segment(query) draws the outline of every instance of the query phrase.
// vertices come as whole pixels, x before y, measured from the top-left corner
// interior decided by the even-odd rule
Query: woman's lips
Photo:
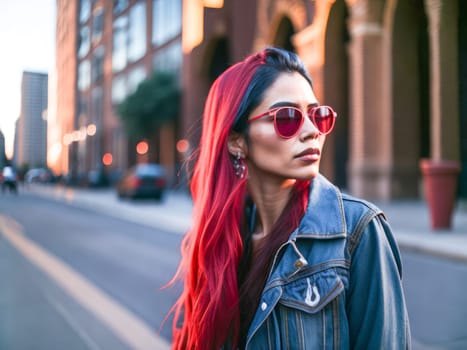
[[[303,161],[315,161],[319,160],[320,156],[320,152],[319,148],[309,148],[307,149],[295,156],[295,158],[299,159]]]

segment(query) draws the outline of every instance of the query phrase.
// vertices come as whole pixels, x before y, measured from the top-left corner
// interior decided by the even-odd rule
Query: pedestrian
[[[17,177],[13,167],[9,164],[5,165],[2,171],[2,183],[1,185],[2,189],[2,193],[5,192],[6,187],[10,192],[17,193]]]
[[[193,223],[182,244],[182,259],[176,277],[183,280],[183,292],[174,307],[173,349],[410,349],[410,331],[401,279],[401,261],[397,245],[384,214],[372,204],[343,193],[318,172],[325,139],[338,119],[332,107],[320,105],[314,93],[311,80],[296,54],[277,48],[267,48],[228,68],[212,85],[205,104],[200,145],[190,187],[194,204]]]

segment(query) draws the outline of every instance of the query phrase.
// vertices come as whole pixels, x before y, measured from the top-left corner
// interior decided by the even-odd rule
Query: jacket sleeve
[[[352,349],[411,349],[410,328],[402,285],[402,274],[400,254],[396,242],[389,226],[383,215],[375,215],[363,229],[360,233],[356,233],[356,243],[354,249],[351,253],[351,262],[347,303],[347,314],[349,322],[350,341]]]

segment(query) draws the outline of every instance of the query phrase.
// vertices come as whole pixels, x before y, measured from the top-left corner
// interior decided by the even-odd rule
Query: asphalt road
[[[12,239],[0,234],[0,275],[3,279],[0,284],[0,349],[22,350],[63,349],[127,349],[133,347],[120,333],[125,331],[112,324],[112,317],[102,317],[98,309],[103,309],[105,314],[115,315],[115,305],[142,322],[155,335],[169,343],[171,320],[163,322],[180,289],[160,289],[171,279],[179,260],[179,247],[182,235],[171,230],[158,230],[147,225],[105,214],[100,211],[79,208],[38,197],[32,193],[24,192],[18,196],[8,195],[0,196],[0,232],[2,222],[10,222],[9,227],[19,236],[33,243],[84,278],[114,304],[108,304],[105,298],[101,304],[87,304],[86,299],[98,299],[86,288],[73,296],[73,290],[65,292],[68,280],[77,278],[65,273],[65,281],[59,283],[26,257],[27,251],[23,252],[13,243]],[[467,349],[467,299],[464,294],[467,289],[467,263],[418,253],[402,251],[404,273],[403,277],[415,350],[454,349]],[[90,298],[82,297],[90,293]]]
[[[97,213],[91,210],[80,209],[37,197],[24,192],[21,196],[4,196],[0,198],[0,215],[14,228],[13,222],[19,224],[19,237],[23,236],[76,272],[110,299],[145,323],[154,333],[169,341],[171,332],[171,320],[163,322],[179,291],[176,287],[168,289],[161,289],[171,278],[178,264],[181,235],[169,233]],[[51,349],[90,349],[111,349],[125,348],[124,344],[109,346],[119,342],[118,338],[109,340],[113,336],[104,322],[100,322],[99,317],[83,316],[92,305],[79,308],[79,303],[64,297],[62,290],[41,271],[19,254],[5,238],[0,235],[0,270],[7,279],[2,281],[0,288],[0,344],[9,344],[9,349],[16,344],[30,345],[25,337],[35,338],[34,349],[49,349],[50,338],[57,344]],[[74,339],[81,339],[83,344],[70,347],[59,346],[59,337],[65,338],[62,343],[67,344]],[[41,311],[33,314],[24,303],[33,303]],[[56,326],[60,320],[62,325],[73,325],[65,332]],[[34,318],[26,322],[18,320],[22,315],[20,311],[24,311],[25,318]],[[78,337],[70,336],[70,332],[81,333]],[[27,328],[40,325],[40,330]],[[49,324],[51,329],[47,330],[43,323]],[[18,310],[12,309],[12,301]],[[26,290],[28,295],[22,295]],[[18,345],[18,349],[25,349]]]
[[[409,315],[411,323],[412,338],[414,339],[414,350],[439,350],[443,349],[456,350],[467,350],[467,299],[466,295],[467,285],[467,263],[436,257],[429,255],[402,251],[403,267],[404,274],[403,278]]]

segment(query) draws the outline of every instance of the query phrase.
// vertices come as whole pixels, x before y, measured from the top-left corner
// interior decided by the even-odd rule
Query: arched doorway
[[[409,198],[418,196],[420,178],[419,173],[419,159],[430,155],[430,137],[429,132],[430,124],[429,91],[429,61],[428,40],[427,19],[425,14],[423,0],[416,0],[412,1],[398,1],[395,8],[392,31],[392,46],[391,50],[392,60],[392,148],[393,160],[391,198],[399,198],[404,197]]]
[[[227,37],[220,37],[211,41],[206,50],[204,62],[206,63],[204,71],[206,75],[208,86],[209,87],[214,81],[222,72],[228,68],[230,59],[228,43]]]
[[[295,32],[293,25],[291,21],[288,17],[285,16],[280,19],[279,24],[275,33],[273,41],[273,45],[287,50],[295,52],[295,49],[292,43],[291,39]]]
[[[202,119],[204,104],[210,88],[215,79],[228,67],[230,62],[229,41],[227,37],[223,36],[218,36],[206,41],[205,45],[201,53],[196,55],[196,61],[192,63],[193,67],[190,67],[193,71],[188,74],[186,86],[195,88],[190,89],[189,93],[185,94],[186,99],[184,102],[185,113],[190,116],[190,124],[185,126],[184,132],[189,144],[195,147],[199,144],[199,140],[201,135]]]
[[[347,44],[349,40],[349,34],[346,26],[348,13],[346,5],[344,0],[337,0],[331,7],[325,34],[325,53],[323,86],[324,96],[324,100],[319,102],[332,106],[336,110],[338,117],[334,131],[328,138],[325,152],[327,157],[331,158],[332,164],[325,168],[327,176],[333,179],[334,183],[339,187],[343,189],[347,189],[347,166],[349,155],[349,111],[350,111],[348,98],[349,94],[348,87],[348,63]]]

